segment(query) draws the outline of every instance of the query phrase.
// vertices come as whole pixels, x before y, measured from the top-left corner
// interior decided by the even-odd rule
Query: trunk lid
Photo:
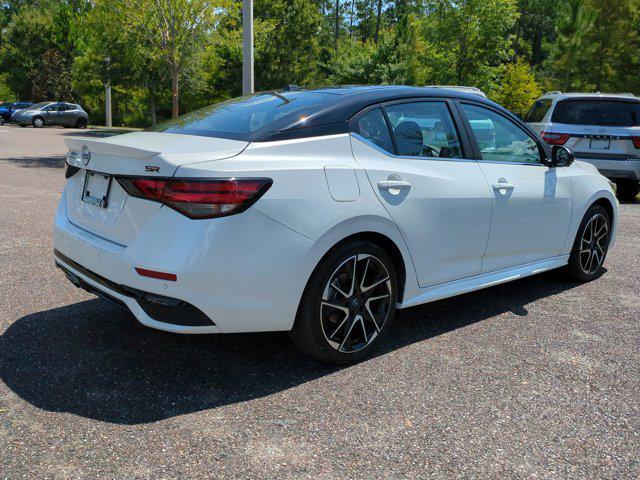
[[[81,169],[68,179],[66,189],[66,207],[68,219],[75,225],[101,237],[125,246],[130,244],[161,207],[159,203],[129,196],[112,176],[172,177],[179,166],[227,158],[237,155],[245,149],[249,142],[207,137],[151,132],[136,132],[104,139],[70,138],[64,141],[69,149],[68,162]],[[106,200],[104,205],[89,203],[95,195]]]

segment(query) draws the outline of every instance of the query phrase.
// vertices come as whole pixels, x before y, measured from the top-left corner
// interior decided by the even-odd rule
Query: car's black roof
[[[370,106],[386,102],[406,99],[435,97],[468,100],[490,104],[501,109],[498,105],[479,95],[453,89],[388,85],[390,86],[346,86],[319,88],[297,91],[297,93],[305,92],[327,95],[327,101],[315,104],[309,109],[308,117],[303,124],[299,120],[299,114],[279,120],[277,128],[271,125],[268,131],[263,132],[257,131],[252,141],[268,141],[307,137],[348,132],[348,123],[351,118],[360,111]],[[280,94],[288,95],[286,91]]]
[[[148,130],[160,132],[224,138],[253,142],[263,142],[348,133],[350,120],[361,111],[375,105],[401,100],[435,98],[446,98],[473,101],[491,105],[505,112],[503,108],[481,96],[454,89],[438,87],[384,86],[342,86],[310,89],[300,89],[292,87],[278,91],[267,91],[233,99],[195,111],[152,127]]]

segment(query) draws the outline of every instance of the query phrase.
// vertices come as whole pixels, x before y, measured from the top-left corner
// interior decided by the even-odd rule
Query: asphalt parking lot
[[[11,125],[0,127],[0,464],[0,478],[357,478],[639,478],[640,466],[640,203],[622,205],[618,241],[607,262],[607,273],[586,286],[570,283],[551,273],[405,311],[395,325],[386,348],[374,359],[343,369],[317,364],[296,351],[285,334],[210,336],[179,336],[144,328],[124,311],[73,287],[53,265],[51,223],[64,180],[65,135],[108,135],[97,130],[23,129]]]

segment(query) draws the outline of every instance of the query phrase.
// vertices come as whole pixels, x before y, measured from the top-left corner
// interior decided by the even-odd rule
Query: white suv
[[[577,160],[585,161],[595,165],[602,174],[616,183],[618,196],[623,200],[633,200],[640,192],[640,99],[630,94],[592,94],[551,92],[538,99],[526,115],[525,120],[550,145],[562,145],[572,150]]]

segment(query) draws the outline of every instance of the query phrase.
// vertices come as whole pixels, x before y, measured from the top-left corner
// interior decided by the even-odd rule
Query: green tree
[[[51,16],[36,6],[25,6],[13,14],[9,24],[2,33],[3,44],[0,53],[0,70],[8,75],[7,82],[12,91],[21,99],[28,99],[32,98],[35,80],[34,75],[42,66],[42,60],[46,52],[55,48],[52,39],[54,35],[54,27]]]
[[[423,23],[423,35],[427,43],[431,44],[438,53],[436,59],[440,64],[438,68],[438,83],[454,83],[462,85],[475,85],[485,89],[490,87],[496,73],[496,68],[511,55],[511,39],[509,35],[518,17],[515,0],[427,0],[428,13]]]
[[[0,102],[10,101],[14,101],[17,99],[16,96],[9,86],[7,82],[8,75],[8,73],[0,74]]]
[[[38,67],[31,74],[31,78],[33,82],[32,95],[32,99],[37,102],[51,100],[61,100],[74,101],[74,93],[72,87],[71,64],[69,60],[57,50],[50,50],[45,52]]]
[[[254,13],[256,18],[256,30],[260,29],[260,34],[256,31],[255,71],[256,79],[256,90],[279,88],[287,84],[296,84],[306,86],[319,84],[321,78],[318,62],[321,50],[318,38],[323,24],[322,15],[314,5],[307,0],[272,0],[256,4]]]
[[[216,10],[223,6],[202,0],[115,0],[112,7],[118,10],[120,15],[127,19],[127,32],[134,36],[138,44],[143,45],[149,49],[150,55],[153,59],[162,61],[168,68],[171,80],[172,92],[172,115],[175,119],[179,114],[180,80],[181,75],[191,62],[197,60],[208,40],[209,33],[215,28]]]
[[[588,57],[576,67],[581,77],[597,91],[626,91],[637,90],[639,85],[638,55],[639,47],[640,24],[634,14],[640,4],[639,0],[589,0],[589,8],[593,13],[593,20],[591,29],[586,33],[583,45],[588,45]]]
[[[523,60],[520,58],[514,63],[506,64],[502,69],[497,89],[490,94],[490,98],[513,112],[522,115],[526,113],[531,105],[541,94],[542,90],[531,70],[531,67]]]
[[[514,41],[514,46],[516,51],[516,55],[526,58],[532,66],[540,66],[548,56],[547,45],[555,41],[555,27],[558,16],[558,9],[556,8],[559,0],[518,0],[518,9],[520,14],[516,27],[516,37]]]
[[[594,12],[589,7],[587,0],[564,0],[563,12],[556,26],[557,42],[555,46],[554,59],[555,68],[563,78],[562,87],[566,92],[572,84],[579,84],[579,80],[572,82],[572,76],[576,71],[576,67],[580,59],[591,56],[585,51],[589,47],[584,41],[587,35],[592,28],[595,20]]]

